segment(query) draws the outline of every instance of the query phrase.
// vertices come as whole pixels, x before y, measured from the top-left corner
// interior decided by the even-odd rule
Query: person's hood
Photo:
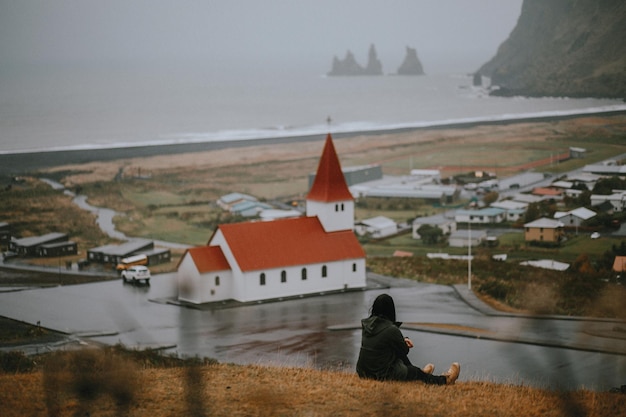
[[[403,323],[399,322],[394,323],[382,317],[376,316],[371,316],[362,320],[362,327],[365,334],[371,335],[375,335],[381,332],[387,328],[391,326],[395,326],[399,327]]]

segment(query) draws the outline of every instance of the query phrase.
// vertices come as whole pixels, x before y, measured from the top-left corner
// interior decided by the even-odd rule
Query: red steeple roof
[[[353,197],[348,188],[330,134],[328,134],[322,155],[320,159],[316,176],[306,200],[311,200],[323,202],[328,202],[353,200]]]

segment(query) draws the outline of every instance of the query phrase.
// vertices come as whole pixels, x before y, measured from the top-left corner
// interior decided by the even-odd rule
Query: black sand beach
[[[129,158],[191,153],[256,145],[281,144],[292,144],[308,141],[324,140],[326,135],[320,135],[225,141],[157,145],[93,149],[69,150],[4,154],[0,154],[0,182],[5,183],[15,176],[35,173],[39,170],[63,165],[87,163],[97,161],[108,161]],[[485,121],[423,127],[415,127],[386,130],[352,132],[348,133],[335,133],[331,132],[335,140],[344,138],[367,135],[378,135],[400,133],[412,131],[421,131],[451,129],[465,129],[480,126],[499,125],[497,126],[525,123],[545,122],[599,116],[613,116],[626,114],[624,110],[612,111],[561,116],[535,117],[530,118],[496,121]]]

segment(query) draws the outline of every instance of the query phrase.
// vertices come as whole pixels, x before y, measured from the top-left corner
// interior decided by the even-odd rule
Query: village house
[[[538,242],[559,243],[564,236],[564,226],[562,222],[547,218],[541,218],[534,221],[524,224],[524,235],[526,243],[535,241]]]
[[[456,231],[456,222],[452,219],[449,218],[444,215],[434,215],[432,216],[420,217],[413,220],[412,225],[412,235],[413,239],[422,239],[418,231],[423,225],[427,225],[441,229],[444,235],[448,235],[455,231]]]
[[[605,195],[593,194],[590,197],[592,207],[596,207],[606,203],[610,204],[611,211],[616,212],[622,212],[626,207],[626,191],[622,190],[614,190],[613,194],[609,195]]]
[[[75,242],[68,240],[68,235],[64,233],[56,232],[45,234],[45,235],[14,239],[9,242],[9,251],[13,252],[21,256],[59,256],[72,255],[77,253],[77,247]]]
[[[505,210],[499,208],[495,208],[485,208],[477,210],[458,210],[455,214],[455,221],[458,223],[491,224],[499,223],[503,222],[506,216]]]
[[[487,232],[484,230],[476,230],[460,229],[462,230],[457,230],[450,235],[448,241],[450,247],[468,247],[469,244],[473,247],[480,246],[487,238]]]
[[[491,204],[491,207],[504,210],[504,217],[505,221],[515,222],[522,218],[524,215],[528,206],[528,203],[526,203],[510,200],[502,200]]]
[[[539,197],[543,200],[547,200],[562,201],[564,193],[562,189],[555,188],[549,187],[538,187],[533,189],[532,194]]]
[[[144,255],[148,258],[147,265],[153,265],[170,262],[171,258],[171,251],[166,248],[155,248],[154,241],[148,239],[136,238],[121,244],[117,244],[105,245],[87,250],[87,258],[89,262],[117,265],[125,258],[137,255]]]
[[[355,232],[361,236],[368,235],[373,238],[384,238],[398,233],[398,225],[391,219],[384,216],[378,216],[363,220],[355,224]]]
[[[219,225],[206,245],[186,250],[177,267],[178,301],[197,304],[229,300],[247,302],[364,288],[366,284],[365,254],[354,233],[354,200],[348,188],[330,135],[328,134],[315,178],[306,199],[306,216],[265,221],[254,221]]]
[[[554,213],[554,218],[564,224],[565,227],[580,227],[584,221],[588,220],[596,216],[596,213],[593,211],[584,207],[582,207],[566,212],[558,212]]]

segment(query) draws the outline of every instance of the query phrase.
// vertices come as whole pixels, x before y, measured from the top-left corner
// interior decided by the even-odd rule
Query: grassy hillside
[[[0,414],[4,417],[41,416],[134,416],[138,417],[207,416],[241,417],[248,416],[359,416],[405,417],[410,416],[538,416],[559,417],[582,416],[625,416],[624,394],[592,391],[561,392],[525,387],[464,380],[462,371],[460,380],[453,386],[428,386],[420,383],[380,382],[359,379],[353,372],[324,371],[308,369],[216,364],[197,360],[184,363],[163,360],[155,365],[152,354],[129,354],[115,348],[107,350],[88,350],[50,355],[36,371],[14,374],[0,373]]]

